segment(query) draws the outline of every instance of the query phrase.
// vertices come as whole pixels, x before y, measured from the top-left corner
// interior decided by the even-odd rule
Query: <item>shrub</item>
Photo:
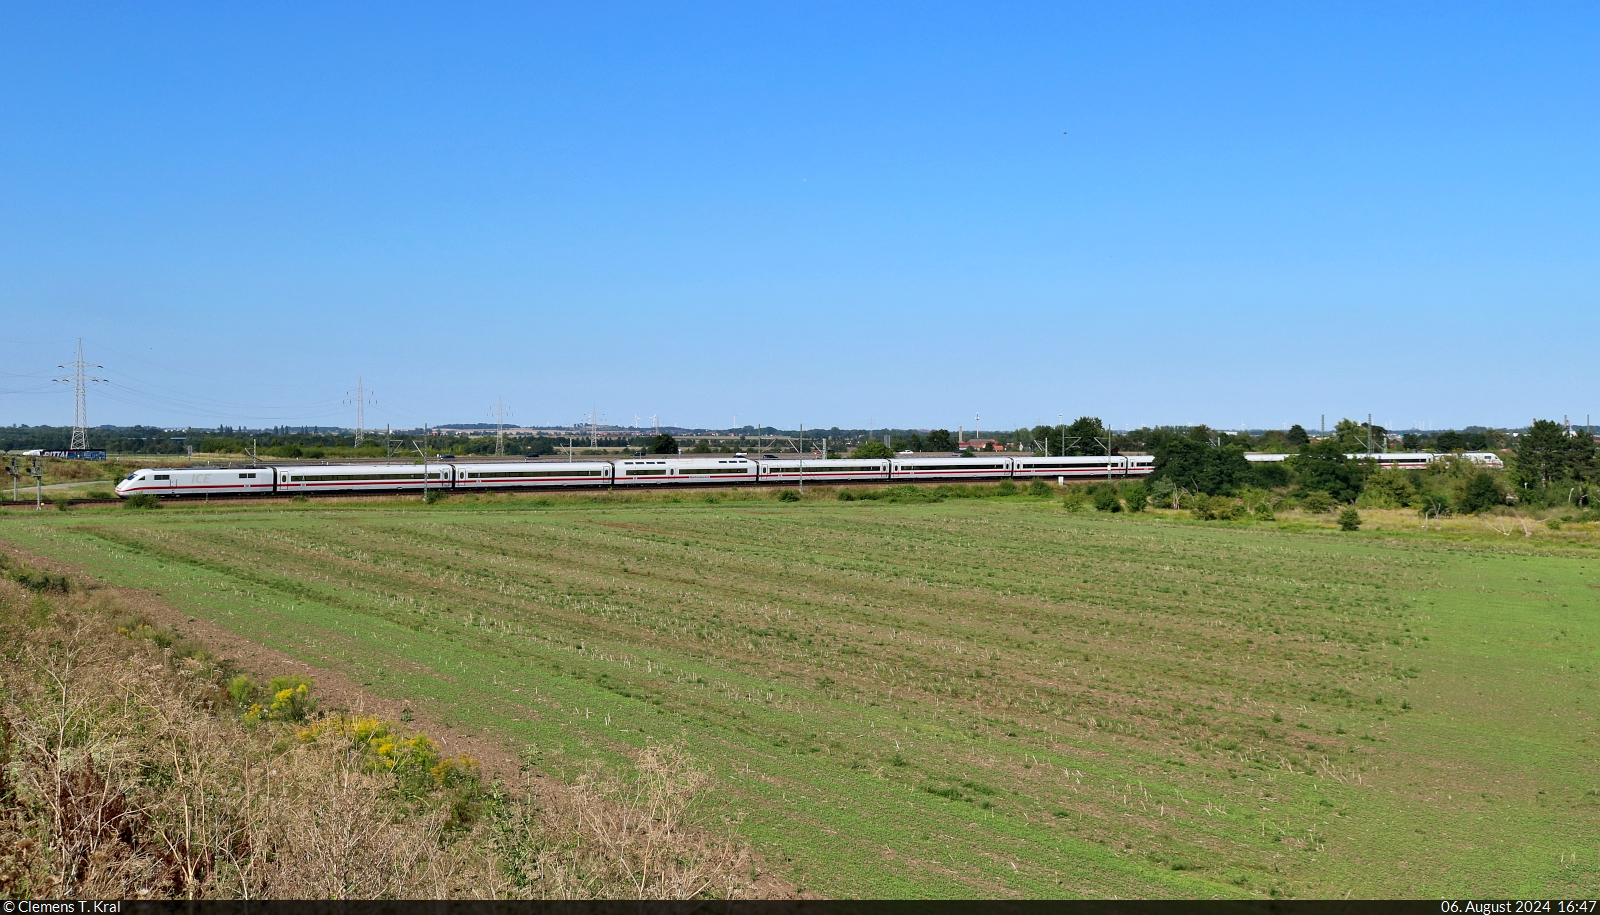
[[[1007,479],[1000,482],[997,487],[997,494],[1000,496],[1011,496],[1017,494],[1017,488],[1012,480]]]
[[[1338,523],[1341,530],[1346,531],[1355,531],[1360,528],[1362,520],[1356,508],[1352,506],[1347,506],[1341,512],[1338,518]]]
[[[800,501],[800,496],[795,490],[785,489],[778,494],[777,499],[782,502],[796,502]]]
[[[1418,495],[1415,487],[1405,471],[1394,469],[1385,469],[1373,474],[1367,480],[1357,502],[1358,506],[1374,508],[1404,508],[1415,504]]]
[[[1028,489],[1028,494],[1032,496],[1041,497],[1047,497],[1051,495],[1051,488],[1043,479],[1035,478],[1030,483]]]
[[[1189,499],[1190,515],[1199,520],[1209,520],[1230,521],[1236,518],[1243,509],[1233,499],[1220,496],[1207,496],[1203,494],[1197,494]]]
[[[1076,512],[1083,510],[1089,503],[1089,496],[1082,487],[1069,487],[1062,497],[1063,506],[1067,511]]]
[[[840,501],[855,501],[856,499],[855,495],[848,490],[840,490],[837,495],[837,499]]]
[[[1115,488],[1108,484],[1099,484],[1092,488],[1091,496],[1095,510],[1103,512],[1116,512],[1121,510],[1121,503]]]
[[[434,504],[445,498],[445,492],[441,489],[429,488],[424,495],[424,500],[425,504]]]
[[[270,721],[301,722],[305,720],[316,709],[316,703],[310,694],[310,683],[302,678],[285,676],[272,678],[267,690],[270,699],[265,706],[258,702],[253,703],[243,716],[247,722]],[[230,696],[234,684],[230,682]]]
[[[1149,499],[1162,507],[1177,508],[1177,488],[1171,479],[1163,478],[1151,483],[1148,488]]]
[[[1148,491],[1143,481],[1134,481],[1123,484],[1121,494],[1128,512],[1134,513],[1143,512],[1148,502]]]
[[[1505,502],[1505,496],[1498,477],[1488,470],[1479,469],[1458,479],[1453,489],[1452,501],[1456,510],[1464,513],[1475,514],[1480,513]]]
[[[124,508],[134,510],[146,510],[159,508],[160,504],[159,499],[152,493],[140,493],[127,498],[124,503]]]
[[[1332,496],[1322,490],[1313,490],[1302,495],[1299,500],[1302,507],[1307,511],[1314,514],[1323,514],[1331,511],[1335,503]]]
[[[247,674],[239,674],[226,682],[226,691],[236,706],[241,709],[248,709],[254,702],[258,689],[253,680]]]
[[[1243,511],[1249,514],[1258,520],[1270,520],[1274,517],[1272,509],[1273,494],[1266,490],[1254,487],[1246,487],[1240,491],[1239,496]]]

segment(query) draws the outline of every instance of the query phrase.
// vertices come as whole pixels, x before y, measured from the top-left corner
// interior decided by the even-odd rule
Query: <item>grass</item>
[[[154,589],[184,610],[518,747],[539,768],[572,779],[590,758],[619,759],[654,741],[673,740],[713,767],[725,814],[773,866],[811,891],[834,896],[1554,896],[1590,893],[1600,872],[1600,764],[1595,756],[1599,575],[1582,541],[1403,529],[1368,511],[1361,532],[1338,533],[1331,517],[1258,525],[1069,513],[1033,498],[840,501],[824,488],[797,505],[751,494],[467,498],[423,508],[417,500],[3,515],[0,540],[82,567],[111,582]]]

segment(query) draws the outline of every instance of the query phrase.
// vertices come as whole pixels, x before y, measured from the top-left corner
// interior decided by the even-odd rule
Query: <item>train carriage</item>
[[[275,468],[277,492],[293,494],[327,492],[420,492],[424,488],[447,489],[452,487],[455,477],[453,465],[442,463],[414,464],[319,465],[311,466],[280,466]]]
[[[875,459],[823,459],[811,460],[789,459],[767,459],[759,462],[759,477],[761,482],[797,482],[801,481],[822,483],[837,482],[871,482],[888,480],[890,476],[890,461]]]
[[[1020,457],[1013,460],[1013,476],[1019,479],[1056,477],[1060,482],[1101,479],[1148,475],[1153,469],[1154,457],[1147,455],[1112,455],[1108,456]]]
[[[115,492],[120,497],[146,494],[163,497],[260,494],[273,492],[273,468],[228,469],[216,468],[160,468],[139,470],[130,474],[116,485]]]
[[[932,480],[957,480],[1010,478],[1013,460],[1008,457],[978,457],[946,458],[925,458],[911,457],[891,460],[889,479],[896,481],[910,482]]]
[[[456,489],[547,488],[555,487],[610,486],[613,476],[613,464],[605,461],[557,462],[458,463],[454,465]]]
[[[700,485],[752,483],[757,482],[757,464],[743,457],[723,458],[719,457],[689,458],[661,456],[625,459],[614,461],[613,485],[620,486]]]

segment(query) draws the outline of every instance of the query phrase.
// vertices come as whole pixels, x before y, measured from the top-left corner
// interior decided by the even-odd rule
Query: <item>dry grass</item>
[[[81,898],[677,898],[751,895],[749,852],[693,828],[684,817],[707,778],[680,750],[659,746],[638,757],[638,777],[627,781],[594,770],[570,789],[529,780],[513,793],[469,777],[418,785],[379,763],[370,747],[332,727],[312,741],[288,722],[242,723],[222,684],[228,671],[201,651],[119,634],[105,596],[37,588],[37,579],[12,568],[0,583],[0,636],[6,645],[0,667],[0,895]]]

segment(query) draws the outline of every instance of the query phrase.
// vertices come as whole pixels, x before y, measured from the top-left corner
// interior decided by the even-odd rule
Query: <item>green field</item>
[[[815,893],[839,896],[1593,896],[1600,882],[1599,552],[1516,542],[1366,531],[1355,533],[1065,513],[1056,502],[1017,497],[922,504],[740,501],[624,504],[514,500],[418,505],[92,511],[0,516],[0,539],[121,584],[155,589],[186,612],[415,704],[455,726],[498,735],[546,772],[572,776],[590,756],[615,757],[650,740],[680,741],[717,774],[717,795],[702,813],[727,816],[773,867]]]

